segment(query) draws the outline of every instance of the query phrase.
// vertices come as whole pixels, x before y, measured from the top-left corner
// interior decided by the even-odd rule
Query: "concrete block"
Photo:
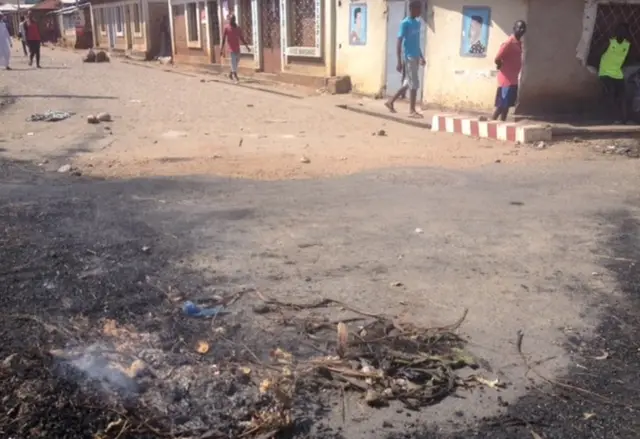
[[[351,82],[349,76],[338,76],[334,77],[330,77],[326,79],[326,87],[327,91],[331,94],[345,94],[351,92]]]

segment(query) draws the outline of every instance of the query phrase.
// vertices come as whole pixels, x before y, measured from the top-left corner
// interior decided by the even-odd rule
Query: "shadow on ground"
[[[255,386],[245,386],[251,374],[232,367],[218,368],[218,364],[252,364],[254,355],[265,359],[271,348],[278,346],[301,356],[304,350],[295,345],[295,332],[272,334],[255,326],[242,305],[235,305],[232,317],[200,319],[185,315],[181,308],[184,301],[229,303],[245,294],[251,279],[240,268],[232,275],[181,268],[181,263],[194,249],[195,240],[171,236],[158,225],[171,220],[171,229],[189,229],[195,220],[191,217],[165,217],[157,197],[179,196],[188,186],[171,180],[102,182],[45,172],[29,163],[0,160],[2,178],[0,209],[2,257],[0,261],[1,307],[0,386],[3,398],[0,404],[0,429],[3,437],[143,438],[188,435],[192,437],[238,437],[257,411],[270,406],[269,395],[260,395]],[[227,223],[242,223],[251,217],[252,209],[242,206],[216,211],[196,220],[215,221],[216,214]],[[316,397],[313,404],[303,385],[300,389],[300,422],[309,424],[314,416],[321,416],[325,409]],[[212,343],[209,352],[195,352],[202,338]],[[224,239],[220,237],[220,254],[225,255]]]
[[[640,264],[640,221],[626,210],[608,212],[599,219],[613,227],[612,235],[605,237],[599,255],[606,255],[601,264],[614,274],[623,293],[622,299],[602,302],[598,306],[602,319],[593,338],[570,337],[567,346],[573,360],[570,372],[551,383],[536,379],[537,385],[532,382],[529,394],[507,408],[503,416],[477,420],[472,427],[453,422],[448,427],[433,426],[399,435],[390,435],[388,439],[412,438],[429,439],[433,438],[452,439],[480,438],[493,439],[519,439],[523,438],[570,439],[639,438],[640,434],[640,342]]]

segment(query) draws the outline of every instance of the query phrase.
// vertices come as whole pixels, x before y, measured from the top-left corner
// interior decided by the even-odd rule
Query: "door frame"
[[[416,99],[417,102],[422,102],[426,87],[425,81],[428,65],[428,61],[426,53],[427,43],[427,29],[429,21],[428,18],[430,14],[429,7],[429,0],[421,0],[422,4],[422,19],[424,27],[424,36],[421,42],[421,48],[426,62],[424,66],[419,69],[422,70],[422,74],[420,78],[420,85],[419,92]],[[383,85],[387,94],[390,90],[386,90],[387,78],[387,64],[389,61],[387,54],[388,50],[385,46],[385,55],[383,79]],[[405,5],[405,17],[408,10],[411,0],[386,0],[390,3],[396,3],[403,2]],[[391,23],[387,22],[387,34],[388,34]]]
[[[210,63],[215,64],[221,64],[222,60],[220,57],[220,52],[222,37],[223,25],[220,21],[222,14],[222,6],[220,0],[207,0],[205,3],[207,18],[207,30],[208,44],[210,51]],[[218,33],[217,37],[218,43],[215,45],[215,31],[214,20],[218,22]]]
[[[108,41],[109,49],[114,49],[116,41],[116,15],[115,8],[109,7],[105,9],[107,20],[107,25]]]
[[[283,10],[281,0],[259,0],[258,15],[258,24],[260,43],[260,52],[259,56],[260,64],[260,70],[265,73],[276,74],[282,72],[286,63],[284,53],[285,49],[282,44],[283,39],[282,34],[284,30],[282,24],[282,19]],[[279,68],[275,71],[266,72],[265,67],[265,52],[267,49],[264,38],[264,32],[267,27],[264,21],[266,17],[268,8],[272,7],[272,5],[277,5],[278,9],[278,20],[274,25],[278,32],[278,38],[272,39],[270,34],[270,43],[275,43],[279,49],[280,53],[278,54],[279,64]],[[277,58],[275,57],[269,57],[271,60]],[[264,3],[269,2],[269,4]]]

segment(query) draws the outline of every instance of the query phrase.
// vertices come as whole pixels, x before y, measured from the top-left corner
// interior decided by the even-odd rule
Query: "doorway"
[[[107,20],[107,30],[109,42],[109,48],[114,50],[116,39],[116,27],[115,23],[116,17],[115,8],[107,8],[104,9]]]
[[[221,29],[219,19],[219,3],[216,1],[210,1],[208,4],[208,13],[207,22],[211,45],[210,62],[213,63],[220,63],[221,61],[219,58],[221,46]]]
[[[402,85],[402,74],[397,72],[397,56],[396,51],[399,27],[401,22],[408,14],[409,1],[405,0],[388,0],[387,25],[386,52],[385,81],[385,91],[387,96],[392,96]],[[428,12],[427,7],[428,7],[427,0],[422,0],[421,32],[420,38],[421,44],[421,48],[424,55],[426,47],[426,32]],[[425,68],[421,66],[419,70],[419,74],[420,84],[417,95],[417,100],[422,102],[423,92],[423,85],[425,74]]]
[[[260,8],[261,30],[261,36],[262,42],[261,46],[262,54],[262,70],[267,73],[276,73],[280,72],[282,68],[281,55],[280,10],[280,5],[279,0],[264,0]]]

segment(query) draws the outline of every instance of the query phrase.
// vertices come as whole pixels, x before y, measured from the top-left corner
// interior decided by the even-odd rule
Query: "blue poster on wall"
[[[491,23],[491,9],[488,7],[463,7],[462,14],[462,31],[460,51],[460,55],[464,57],[486,57],[488,44],[489,30]]]
[[[349,45],[366,45],[367,37],[367,5],[363,3],[352,3],[350,6]]]

